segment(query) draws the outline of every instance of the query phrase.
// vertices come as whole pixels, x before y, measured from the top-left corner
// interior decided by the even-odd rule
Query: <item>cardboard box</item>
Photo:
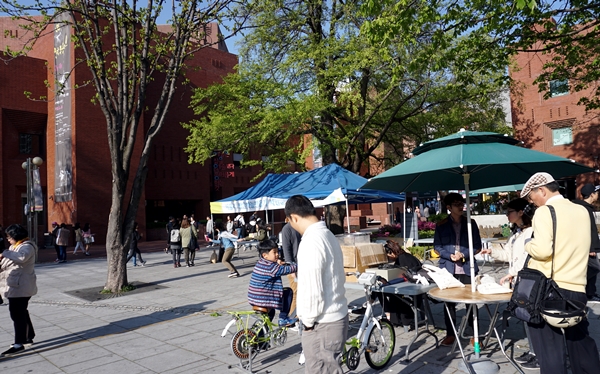
[[[359,243],[353,246],[341,246],[343,254],[345,272],[365,272],[366,269],[381,264],[387,263],[388,259],[382,244],[378,243]],[[346,282],[356,282],[356,276],[346,276]]]
[[[382,277],[389,281],[395,279],[399,278],[402,271],[402,270],[398,268],[384,269],[372,268],[368,268],[364,271],[370,273],[374,273],[381,277]]]

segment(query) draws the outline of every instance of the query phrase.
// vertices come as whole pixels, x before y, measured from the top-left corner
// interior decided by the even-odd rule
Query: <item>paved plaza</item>
[[[7,373],[127,373],[239,373],[238,361],[230,349],[231,334],[221,339],[221,332],[230,319],[226,311],[248,309],[246,294],[251,272],[257,257],[255,250],[244,251],[233,261],[242,277],[229,279],[227,269],[222,265],[208,262],[212,250],[204,249],[198,253],[195,267],[172,268],[171,256],[162,252],[163,242],[149,242],[140,246],[146,263],[146,267],[128,265],[129,282],[139,282],[147,285],[126,295],[90,302],[74,295],[76,291],[96,287],[101,290],[106,278],[106,259],[102,257],[102,249],[96,246],[93,257],[71,256],[66,264],[43,263],[37,266],[38,294],[31,299],[29,310],[36,333],[35,345],[16,357],[0,358],[0,371]],[[413,346],[410,363],[403,362],[406,345],[414,333],[398,327],[396,348],[390,364],[384,371],[390,373],[459,373],[460,354],[448,355],[450,347],[436,348],[432,336],[422,335]],[[299,365],[300,337],[290,330],[286,345],[259,354],[255,362],[256,371],[262,373],[301,373],[305,370]],[[8,348],[13,341],[13,330],[7,306],[0,307],[0,347]],[[508,354],[520,355],[523,351],[523,325],[511,319],[507,337],[513,347]],[[500,374],[517,372],[502,355],[495,343],[481,353],[500,365]],[[600,304],[594,304],[590,313],[591,335],[600,341]],[[348,289],[347,296],[351,304],[358,305],[364,303],[364,292]],[[432,304],[436,326],[443,326],[442,304]],[[356,373],[375,373],[362,358]],[[52,258],[53,249],[42,249],[40,259]],[[486,264],[483,272],[503,274],[505,270],[492,269]],[[479,316],[485,329],[489,320],[482,309]],[[435,333],[441,341],[446,332],[439,331]],[[458,306],[459,318],[464,312],[464,306]],[[466,339],[467,353],[473,352]]]

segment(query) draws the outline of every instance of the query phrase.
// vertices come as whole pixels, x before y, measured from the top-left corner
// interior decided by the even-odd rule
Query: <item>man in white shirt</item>
[[[298,267],[297,316],[303,323],[302,346],[306,360],[305,373],[326,374],[344,373],[336,359],[341,353],[346,340],[348,327],[347,304],[344,287],[345,277],[341,247],[333,234],[318,217],[312,202],[303,195],[296,195],[287,200],[285,208],[286,219],[294,230],[303,235],[298,249],[297,260]]]

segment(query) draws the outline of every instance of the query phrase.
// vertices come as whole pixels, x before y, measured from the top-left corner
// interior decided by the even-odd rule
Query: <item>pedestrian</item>
[[[241,213],[237,213],[239,214],[233,219],[234,228],[237,232],[237,238],[240,239],[244,237],[245,235],[245,228],[246,224],[245,223],[244,217]]]
[[[422,215],[425,219],[426,222],[429,219],[430,215],[430,209],[428,205],[425,205],[424,209],[423,210]]]
[[[225,267],[230,271],[229,278],[234,278],[239,277],[239,273],[235,267],[232,263],[231,260],[235,251],[234,241],[237,240],[237,236],[225,230],[223,230],[221,226],[217,227],[218,237],[218,241],[213,241],[221,244],[225,250],[222,258],[222,262]]]
[[[180,232],[182,248],[183,248],[186,265],[187,267],[194,266],[195,255],[197,244],[197,231],[195,227],[189,223],[187,219],[183,218]]]
[[[402,221],[402,214],[399,207],[397,207],[395,213],[395,222],[396,224],[400,224]]]
[[[60,248],[58,244],[57,245],[58,236],[58,232],[60,229],[60,227],[57,222],[53,222],[52,224],[52,228],[51,235],[56,254],[57,256],[54,262],[58,263],[60,260],[61,255],[60,252]]]
[[[286,263],[297,263],[297,256],[299,245],[301,241],[301,235],[289,224],[285,224],[282,229],[281,234],[281,245]],[[292,303],[290,307],[290,312],[293,313],[296,311],[297,287],[297,273],[294,272],[287,275],[290,287],[293,292],[293,296]]]
[[[146,261],[142,260],[141,252],[138,246],[138,243],[142,236],[138,231],[139,227],[138,223],[134,221],[134,228],[131,235],[130,242],[130,250],[126,262],[127,264],[133,257],[133,266],[136,268],[137,264],[136,257],[141,264],[141,266],[145,266]]]
[[[171,254],[172,252],[170,245],[170,234],[175,224],[175,220],[173,216],[169,216],[168,221],[166,225],[167,239],[167,245],[165,249],[164,250],[165,253]]]
[[[60,227],[57,234],[57,242],[56,242],[59,247],[60,256],[59,257],[59,263],[67,263],[67,246],[68,246],[70,230],[68,230],[65,223],[61,223]]]
[[[206,219],[207,220],[206,227],[206,234],[208,239],[214,239],[214,223],[211,217],[212,216],[207,216]]]
[[[175,268],[181,267],[181,261],[180,263],[182,248],[180,229],[181,228],[179,222],[175,220],[172,220],[172,225],[170,230],[168,234],[169,240],[169,248],[172,254],[173,262]]]
[[[7,227],[6,232],[7,240],[10,244],[9,249],[3,251],[0,255],[0,291],[9,302],[9,311],[14,327],[14,342],[9,349],[3,352],[0,356],[11,356],[23,351],[27,347],[32,345],[35,334],[28,310],[28,304],[31,297],[37,294],[36,276],[34,268],[35,258],[35,244],[29,240],[27,231],[24,227],[15,224]]]
[[[298,267],[297,316],[303,324],[302,345],[306,361],[305,372],[317,374],[326,373],[330,374],[343,373],[337,357],[342,353],[347,336],[348,324],[348,306],[345,294],[345,274],[343,266],[343,254],[339,243],[333,234],[318,217],[311,201],[303,195],[295,195],[288,199],[285,206],[286,220],[302,237],[297,253]]]
[[[586,289],[586,296],[588,299],[588,303],[595,303],[600,302],[600,297],[597,293],[596,284],[597,276],[600,271],[600,265],[597,254],[600,252],[600,239],[598,235],[597,227],[595,222],[594,209],[593,204],[597,201],[600,189],[600,185],[596,186],[590,183],[583,185],[580,191],[583,200],[573,200],[574,203],[584,206],[588,211],[590,217],[591,229],[591,243],[590,252],[588,260],[587,280]]]
[[[80,226],[80,222],[76,222],[74,226],[75,239],[76,243],[73,254],[74,255],[76,254],[78,249],[80,248],[82,253],[86,253],[85,249],[83,235],[83,231]]]
[[[230,233],[233,233],[234,226],[234,222],[231,219],[230,215],[227,215],[226,220],[226,231]]]
[[[509,263],[507,275],[501,278],[499,283],[502,284],[506,283],[512,286],[519,271],[523,269],[526,258],[528,254],[525,250],[525,242],[531,238],[533,233],[532,220],[534,209],[524,198],[518,198],[511,201],[507,204],[506,215],[511,225],[511,234],[503,246],[492,243],[492,248],[484,249],[479,253],[483,255],[488,254],[495,259],[500,261]],[[526,369],[534,369],[539,368],[539,363],[532,345],[528,344],[530,349],[514,360]],[[529,330],[524,323],[525,332],[529,342]]]
[[[440,268],[444,268],[457,279],[464,284],[471,284],[470,268],[471,264],[471,259],[469,253],[469,245],[468,224],[471,225],[472,233],[472,241],[474,254],[478,253],[482,248],[482,244],[478,227],[474,219],[469,223],[463,213],[465,202],[464,198],[459,193],[449,193],[444,199],[444,203],[450,212],[449,216],[437,224],[434,235],[434,249],[440,256],[438,264]],[[449,346],[453,345],[456,339],[454,331],[452,328],[451,320],[456,325],[456,303],[446,303],[447,309],[445,307],[444,312],[447,334],[445,338],[441,341],[440,345],[445,346]],[[476,276],[479,270],[476,261],[473,261]],[[469,316],[469,324],[472,325],[473,321],[472,316]]]
[[[587,269],[591,243],[591,236],[588,211],[582,206],[565,199],[559,192],[559,185],[549,173],[541,172],[533,175],[526,183],[521,192],[521,197],[527,199],[538,207],[533,219],[533,238],[525,244],[525,249],[531,257],[526,266],[541,272],[548,278],[552,277],[564,298],[585,303],[587,299],[585,292]],[[567,374],[567,352],[569,359],[571,372],[579,374],[584,373],[598,373],[600,366],[600,358],[595,340],[589,336],[589,321],[585,318],[580,322],[573,326],[560,329],[550,325],[543,320],[540,324],[528,323],[531,341],[540,365],[540,374]],[[556,217],[556,237],[553,233],[553,221],[549,206],[553,207]],[[553,246],[554,255],[552,259]]]
[[[279,259],[278,245],[275,241],[268,239],[258,244],[259,259],[255,266],[251,276],[248,291],[248,301],[253,306],[264,308],[272,321],[275,314],[275,309],[280,311],[278,323],[279,326],[294,326],[298,319],[289,318],[290,307],[292,302],[293,294],[291,288],[283,288],[281,277],[283,275],[288,275],[296,271],[296,264],[289,264]]]
[[[91,228],[89,223],[85,223],[83,228],[82,230],[82,234],[85,246],[85,254],[86,256],[90,256],[89,250],[91,245],[94,241],[94,239],[93,235],[91,231]]]

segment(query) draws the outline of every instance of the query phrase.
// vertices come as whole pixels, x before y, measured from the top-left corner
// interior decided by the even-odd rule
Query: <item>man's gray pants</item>
[[[347,315],[338,321],[328,323],[316,324],[313,330],[302,332],[302,346],[305,358],[305,374],[342,374],[343,371],[338,362],[337,358],[342,353],[345,342],[347,338],[347,334],[349,321]]]

